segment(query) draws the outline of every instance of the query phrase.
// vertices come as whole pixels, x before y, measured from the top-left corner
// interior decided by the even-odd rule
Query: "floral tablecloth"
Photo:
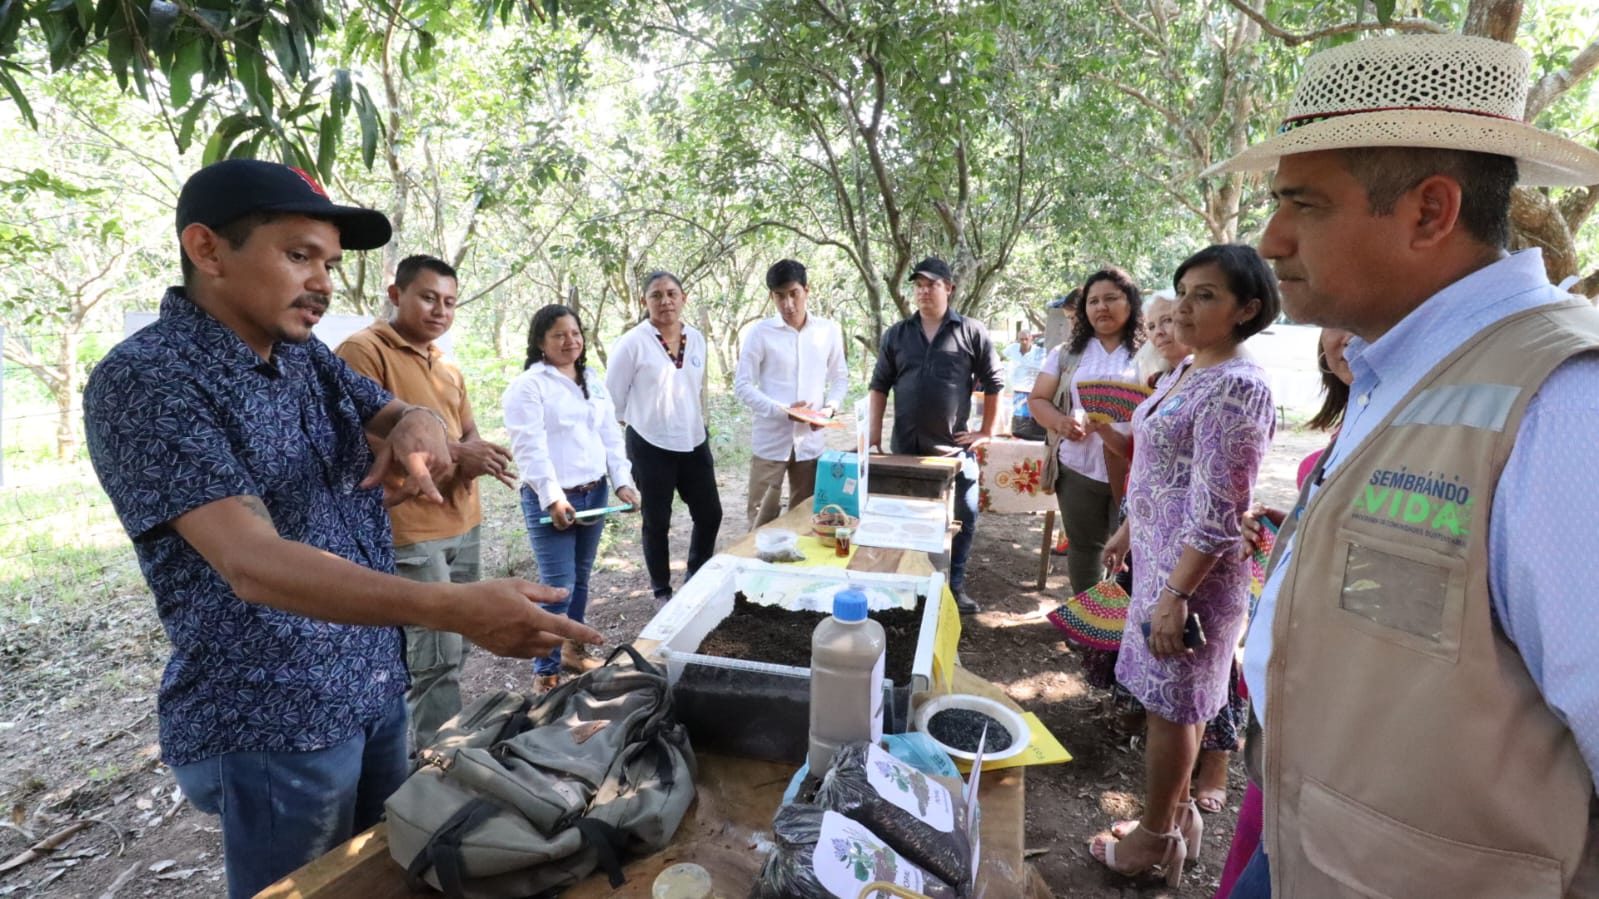
[[[1045,512],[1057,507],[1054,495],[1043,493],[1042,474],[1047,447],[1043,442],[997,438],[977,448],[976,454],[980,467],[980,511],[1013,514]]]

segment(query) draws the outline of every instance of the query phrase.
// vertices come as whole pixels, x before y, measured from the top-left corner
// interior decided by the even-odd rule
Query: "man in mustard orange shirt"
[[[337,348],[337,355],[353,368],[407,402],[425,406],[442,418],[449,439],[454,467],[439,484],[443,504],[406,501],[389,509],[394,538],[396,573],[413,581],[468,583],[480,579],[480,506],[475,479],[486,474],[514,487],[509,450],[479,438],[461,371],[433,343],[453,325],[459,283],[454,268],[439,258],[415,254],[401,261],[389,290],[390,320],[376,323],[351,336]],[[406,626],[406,659],[412,682],[407,698],[413,747],[428,746],[440,726],[461,709],[459,676],[466,645],[459,634]]]

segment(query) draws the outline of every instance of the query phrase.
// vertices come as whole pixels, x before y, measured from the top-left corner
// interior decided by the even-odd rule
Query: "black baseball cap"
[[[909,280],[913,281],[919,275],[942,280],[953,285],[953,277],[949,265],[941,259],[934,257],[927,257],[917,264],[913,269]]]
[[[248,159],[229,159],[206,166],[192,175],[183,186],[177,203],[176,228],[179,234],[190,224],[202,224],[215,230],[252,213],[273,212],[300,214],[330,222],[339,230],[342,249],[367,250],[385,246],[392,236],[392,226],[384,213],[375,210],[334,204],[323,187],[306,171],[277,163]]]

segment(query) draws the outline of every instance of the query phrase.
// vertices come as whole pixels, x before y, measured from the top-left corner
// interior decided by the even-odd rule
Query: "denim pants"
[[[1264,852],[1264,841],[1256,849],[1243,871],[1234,883],[1229,899],[1271,899],[1271,886],[1268,859]]]
[[[979,466],[972,453],[962,453],[962,466],[956,477],[954,487],[954,516],[961,526],[952,540],[949,573],[949,586],[952,591],[960,591],[963,587],[967,562],[975,536],[980,496],[979,487]]]
[[[576,622],[583,622],[589,590],[590,575],[604,528],[606,517],[584,519],[560,531],[551,524],[539,524],[538,519],[549,514],[536,492],[524,484],[521,490],[522,508],[541,583],[553,587],[565,588],[570,591],[565,601],[544,605],[544,609],[554,614],[563,614]],[[609,494],[608,480],[603,477],[596,486],[582,493],[567,493],[566,499],[577,512],[605,507]],[[551,675],[560,672],[561,653],[558,648],[547,657],[533,660],[533,671],[539,675]]]
[[[231,752],[172,768],[174,776],[190,803],[199,811],[220,816],[229,899],[248,899],[269,885],[377,823],[383,813],[385,801],[409,775],[406,704],[403,696],[396,695],[383,714],[345,742],[318,751]]]
[[[459,678],[466,651],[466,640],[458,633],[405,626],[406,659],[411,678],[407,701],[410,714],[412,747],[421,748],[431,744],[440,726],[462,710]],[[480,547],[480,527],[475,527],[464,534],[455,537],[419,542],[395,547],[396,574],[413,581],[428,583],[473,583],[481,578]]]

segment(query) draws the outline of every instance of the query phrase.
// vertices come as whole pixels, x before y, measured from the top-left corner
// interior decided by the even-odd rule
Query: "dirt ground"
[[[153,700],[168,647],[147,594],[135,591],[99,600],[79,639],[55,643],[44,652],[23,633],[0,636],[0,880],[0,896],[175,899],[224,895],[218,822],[183,803],[170,772],[159,763]],[[1066,597],[1064,560],[1056,559],[1045,590],[1034,589],[1043,517],[986,515],[980,521],[966,586],[984,609],[966,622],[960,653],[965,666],[1002,686],[1022,707],[1037,713],[1075,757],[1068,765],[1032,768],[1027,774],[1027,842],[1035,863],[1058,897],[1209,897],[1215,888],[1244,786],[1235,760],[1227,810],[1206,818],[1205,854],[1177,892],[1110,874],[1091,860],[1085,844],[1113,820],[1137,814],[1142,781],[1142,735],[1124,732],[1105,709],[1104,694],[1085,685],[1078,660],[1044,616]],[[613,524],[597,563],[588,619],[613,642],[633,638],[655,612],[636,544],[636,519],[622,517]],[[486,574],[535,575],[516,503],[508,496],[493,497],[485,509]],[[1259,497],[1276,506],[1290,502],[1297,461],[1324,442],[1322,435],[1287,430],[1279,435],[1259,485]],[[468,660],[464,690],[469,698],[499,687],[526,689],[532,680],[528,664],[475,653]],[[745,470],[724,464],[719,476],[725,514],[721,546],[743,534]],[[23,864],[14,863],[31,845],[67,831],[52,852]],[[673,533],[674,558],[686,553],[687,515],[679,508]]]

